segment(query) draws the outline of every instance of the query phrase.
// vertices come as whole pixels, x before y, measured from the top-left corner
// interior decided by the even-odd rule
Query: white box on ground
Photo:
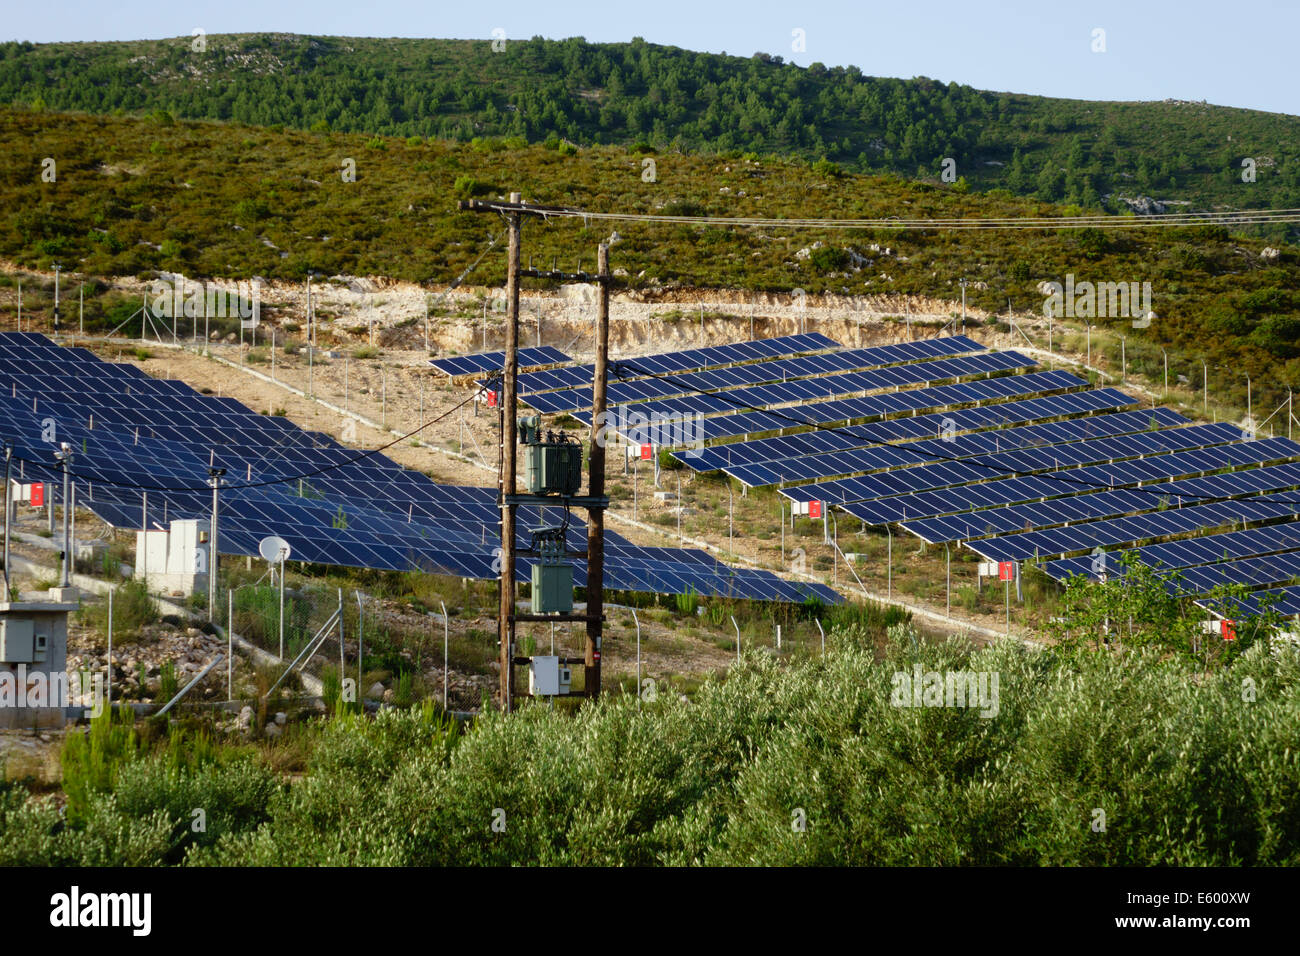
[[[209,545],[205,539],[209,523],[195,519],[179,519],[171,522],[171,531],[155,530],[137,532],[137,550],[135,577],[142,579],[147,578],[149,583],[163,591],[187,595],[206,589],[209,555]]]

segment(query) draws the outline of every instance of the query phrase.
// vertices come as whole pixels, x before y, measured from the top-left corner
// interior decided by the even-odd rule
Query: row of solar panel
[[[1161,569],[1165,586],[1171,593],[1181,595],[1205,595],[1218,591],[1221,595],[1235,588],[1253,589],[1300,581],[1300,550],[1235,559],[1223,559],[1220,563],[1176,569]]]
[[[697,423],[696,437],[701,441],[836,423],[850,423],[875,418],[947,408],[954,405],[997,401],[1008,398],[1081,388],[1088,384],[1065,370],[1051,370],[922,388],[855,398],[810,403],[774,411],[752,412],[706,418]],[[634,443],[659,443],[656,436],[663,426],[653,422],[620,428],[621,433]]]
[[[1068,443],[1174,427],[1189,421],[1172,410],[1162,409],[1103,414],[960,435],[956,434],[956,422],[948,416],[941,416],[940,427],[952,438],[931,438],[885,445],[875,445],[836,452],[722,468],[724,472],[752,487],[892,468],[904,468],[923,463],[1005,453],[1015,449],[1057,449]],[[807,485],[788,490],[791,498],[807,489],[824,487]],[[1058,402],[1077,397],[1072,394],[1046,401]],[[818,495],[810,494],[795,500],[816,500]],[[1090,391],[1080,396],[1096,395]],[[986,471],[981,480],[990,477]]]
[[[639,377],[645,369],[641,359],[634,358],[612,364],[606,398],[610,404],[643,401],[768,383],[783,382],[856,370],[862,370],[985,351],[984,347],[965,337],[944,337],[905,343],[906,347],[894,345],[854,349],[663,376]],[[541,412],[554,413],[577,410],[591,405],[591,387],[529,394],[524,401]]]
[[[1056,472],[1066,479],[1075,475],[1079,466],[1114,462],[1241,441],[1241,429],[1226,422],[1099,438],[1075,440],[1069,443],[979,455],[962,459],[954,455],[947,460],[901,468],[884,472],[784,488],[781,494],[795,501],[822,500],[836,503],[864,501],[949,487],[960,502],[968,491],[966,485],[1004,479],[1013,473]],[[1087,490],[1070,487],[1063,491]],[[852,452],[842,456],[851,460]]]
[[[769,408],[803,402],[830,400],[842,396],[896,389],[940,381],[1022,370],[1035,366],[1035,361],[1015,352],[978,354],[936,361],[735,389],[701,395],[697,394],[611,407],[611,415],[618,417],[641,415],[660,421],[668,421],[698,414],[723,414],[740,410]]]
[[[430,360],[430,365],[452,377],[504,370],[506,352],[502,351],[494,351],[467,355],[443,357]],[[525,369],[572,362],[572,358],[559,350],[550,346],[518,348],[517,355],[518,368]]]
[[[1122,578],[1126,572],[1125,561],[1131,559],[1149,567],[1176,569],[1286,551],[1300,548],[1300,525],[1285,524],[1183,539],[1092,556],[1061,559],[1043,564],[1043,571],[1061,582],[1077,574],[1096,577],[1104,569],[1111,580]]]
[[[656,376],[720,366],[773,359],[842,348],[839,343],[819,333],[807,333],[751,341],[728,345],[685,350],[642,357],[635,360],[642,367]],[[594,364],[587,364],[558,369],[532,372],[518,376],[518,394],[566,388],[590,387],[594,381]]]
[[[436,528],[432,534],[420,525],[375,515],[368,509],[349,505],[344,529],[333,528],[329,538],[315,536],[312,530],[334,516],[331,503],[293,500],[273,502],[278,493],[271,492],[261,500],[249,501],[229,492],[222,502],[222,533],[228,545],[251,525],[243,550],[255,550],[256,542],[267,526],[291,529],[297,557],[303,560],[402,570],[421,567],[480,577],[491,576],[490,556],[482,546],[493,540],[473,534],[450,536],[446,528]],[[832,597],[818,589],[793,593],[782,583],[742,573],[739,590],[729,568],[716,572],[690,572],[684,579],[700,593],[741,595],[757,586],[756,596],[763,600],[775,594],[785,594],[784,599],[801,600],[806,593],[814,593],[826,601]],[[647,577],[638,560],[641,552],[611,535],[609,552],[611,565],[629,570],[609,577],[610,587],[634,590],[653,579],[668,587],[674,579],[661,568]],[[184,501],[174,502],[171,517],[207,517],[207,503],[201,496],[190,496],[187,509]],[[118,519],[133,525],[138,523],[139,509],[127,505],[118,507]],[[160,507],[155,501],[149,516],[166,515],[166,502]],[[104,510],[113,508],[101,499],[82,503]],[[480,546],[468,549],[453,547],[454,542]],[[570,546],[580,546],[582,535],[578,534]],[[527,514],[521,511],[521,524],[529,523]],[[528,543],[521,532],[521,545]]]
[[[1062,521],[1083,520],[1088,492],[1214,472],[1225,468],[1288,460],[1300,454],[1300,446],[1283,437],[1216,446],[1210,449],[1178,452],[1118,463],[1083,467],[1052,475],[1036,475],[1004,478],[951,490],[910,494],[845,504],[843,509],[873,525],[906,520],[928,541],[963,540],[1010,529],[1049,523],[1003,505],[1051,499],[1049,507],[1058,509]],[[1267,473],[1265,468],[1173,483],[1150,484],[1135,495],[1151,503],[1163,496],[1194,495],[1247,493],[1221,490],[1250,483],[1252,477]],[[951,515],[950,521],[923,524],[920,519]],[[1204,492],[1196,490],[1202,484],[1219,490]],[[994,531],[966,529],[983,529],[992,524]],[[965,529],[955,534],[953,528]]]
[[[421,534],[397,535],[385,531],[383,521],[356,509],[347,515],[350,534],[321,535],[318,525],[285,524],[283,515],[268,515],[261,510],[247,511],[244,502],[222,503],[220,542],[222,554],[254,554],[270,522],[293,546],[295,561],[400,571],[414,570],[479,578],[495,578],[491,554]],[[843,599],[823,585],[788,582],[769,572],[726,567],[706,554],[676,549],[649,549],[607,541],[605,584],[608,589],[676,593],[692,591],[707,596],[802,602],[810,596],[828,604],[840,603]],[[87,505],[112,524],[134,525],[138,516],[133,510],[96,501]],[[531,559],[520,558],[516,577],[521,583],[530,580]],[[575,582],[585,578],[585,561],[575,561]],[[207,517],[201,508],[194,514],[173,513],[172,517]]]
[[[1204,601],[1198,603],[1211,609],[1234,619],[1239,619],[1261,615],[1265,603],[1272,612],[1288,617],[1300,616],[1300,586],[1287,586],[1279,588],[1257,591],[1247,596],[1242,600],[1229,600],[1216,602]]]
[[[1300,515],[1300,496],[1291,490],[1275,494],[1258,495],[1232,500],[1182,506],[1059,527],[1026,531],[980,540],[964,541],[965,545],[990,560],[1023,560],[1033,558],[1051,558],[1132,544],[1214,528],[1245,527],[1251,524]],[[913,530],[905,523],[904,530]]]
[[[945,434],[975,438],[982,433],[962,434],[977,429],[999,429],[1008,424],[1113,410],[1133,406],[1136,400],[1115,389],[1102,389],[1010,401],[974,407],[860,424],[841,429],[811,431],[674,452],[674,457],[695,471],[731,470],[747,465],[790,460],[869,446],[882,442],[921,440]],[[1096,416],[1091,420],[1102,421],[1113,416]]]

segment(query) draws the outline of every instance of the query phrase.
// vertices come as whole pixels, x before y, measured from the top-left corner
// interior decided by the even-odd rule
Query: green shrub
[[[700,595],[693,588],[689,588],[687,592],[675,595],[674,600],[676,608],[679,614],[686,616],[692,616],[696,614],[700,604]]]
[[[111,790],[121,765],[134,757],[139,747],[139,740],[134,728],[133,711],[124,707],[103,710],[100,715],[93,717],[87,732],[73,731],[66,735],[61,752],[62,786],[68,801],[68,816],[74,821],[88,814],[92,794]]]

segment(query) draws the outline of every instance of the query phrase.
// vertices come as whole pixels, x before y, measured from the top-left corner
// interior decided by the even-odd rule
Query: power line
[[[1084,228],[1143,228],[1197,225],[1242,225],[1276,223],[1300,223],[1300,208],[1211,212],[1166,213],[1147,216],[1129,216],[1102,214],[1071,216],[1035,216],[968,218],[907,219],[892,217],[838,219],[803,217],[782,218],[756,217],[696,216],[620,212],[600,212],[570,207],[472,200],[468,207],[480,211],[491,210],[499,212],[528,211],[545,218],[577,218],[586,221],[597,220],[669,224],[778,228],[809,228],[834,230],[881,229],[969,231],[1017,229]]]

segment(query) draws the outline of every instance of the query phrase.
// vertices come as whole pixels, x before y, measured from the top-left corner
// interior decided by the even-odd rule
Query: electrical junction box
[[[551,563],[547,558],[537,560],[532,566],[531,583],[531,609],[534,614],[557,613],[571,613],[573,609],[573,566],[567,562]]]
[[[0,730],[62,728],[67,720],[79,718],[94,706],[95,690],[68,673],[66,655],[68,615],[78,607],[76,602],[63,599],[69,589],[52,588],[48,600],[36,600],[0,602],[0,686],[11,688],[0,709]],[[43,677],[41,682],[32,682],[35,677]]]
[[[540,656],[532,658],[530,662],[529,691],[532,696],[563,696],[569,694],[571,689],[571,668],[560,663],[560,658],[556,656]]]
[[[534,696],[556,696],[560,694],[560,673],[561,669],[558,656],[536,656],[530,659],[529,684],[529,693]]]
[[[30,619],[0,619],[0,662],[8,664],[27,663],[35,663],[36,641],[34,621]],[[42,634],[41,647],[41,659],[44,659],[47,638]]]

